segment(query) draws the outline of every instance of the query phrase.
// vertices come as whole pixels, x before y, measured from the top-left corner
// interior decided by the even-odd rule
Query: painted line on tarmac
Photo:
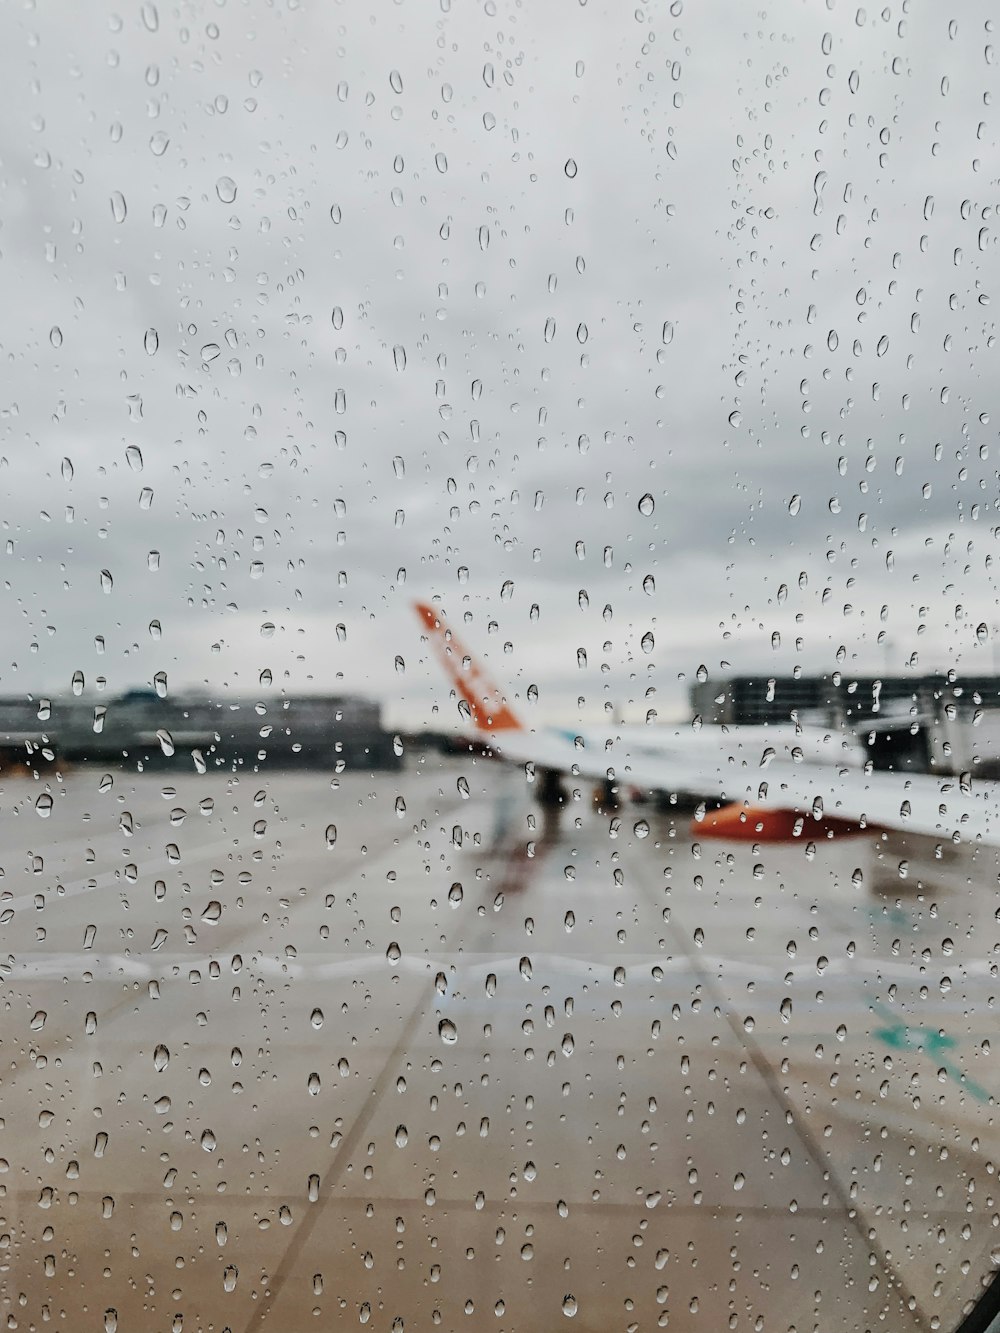
[[[875,1256],[881,1270],[912,1318],[911,1327],[925,1333],[933,1327],[929,1315],[918,1302],[901,1267],[871,1218],[851,1196],[849,1183],[844,1181],[815,1131],[792,1098],[766,1048],[746,1028],[737,1007],[708,967],[703,955],[674,920],[666,924],[678,952],[686,955],[692,967],[699,972],[706,999],[716,1006],[738,1049],[742,1049],[768,1092],[839,1207],[843,1219],[855,1231],[859,1243],[869,1255]],[[635,865],[632,874],[648,905],[658,908],[660,887],[652,878],[644,865]]]
[[[322,1216],[325,1205],[333,1197],[333,1190],[351,1164],[371,1121],[393,1082],[395,1073],[428,1017],[437,1007],[436,988],[429,978],[418,994],[415,1004],[399,1033],[396,1042],[372,1084],[365,1102],[341,1140],[320,1180],[316,1202],[304,1215],[290,1237],[289,1242],[274,1271],[259,1303],[244,1327],[244,1333],[256,1333],[269,1319],[287,1280]],[[430,970],[427,958],[421,955],[420,962]]]
[[[481,954],[475,962],[465,952],[457,962],[455,955],[404,952],[395,960],[379,954],[356,954],[333,957],[328,952],[312,951],[292,957],[255,952],[243,958],[238,969],[231,965],[236,952],[181,953],[144,950],[108,953],[80,950],[8,956],[0,962],[0,978],[22,982],[52,978],[110,979],[116,977],[162,979],[217,967],[221,978],[246,973],[304,981],[407,973],[415,975],[444,972],[448,985],[440,1001],[471,997],[470,983],[478,987],[491,973],[499,979],[550,984],[553,976],[571,977],[598,984],[608,982],[619,992],[658,985],[666,979],[688,978],[700,983],[708,973],[716,984],[735,986],[753,982],[756,1006],[782,995],[795,996],[795,984],[818,983],[824,990],[824,1003],[840,1014],[845,1005],[860,1012],[875,1012],[860,987],[893,976],[925,985],[926,977],[914,966],[897,964],[890,968],[876,960],[859,960],[833,977],[801,969],[787,981],[763,965],[707,955],[694,962],[684,956],[642,955],[589,957],[579,954],[548,951],[526,955]],[[988,964],[963,974],[962,981],[974,984],[993,983]],[[968,988],[954,982],[951,990],[964,1004]],[[530,958],[531,974],[522,975],[523,959]],[[742,998],[727,994],[730,1005]]]

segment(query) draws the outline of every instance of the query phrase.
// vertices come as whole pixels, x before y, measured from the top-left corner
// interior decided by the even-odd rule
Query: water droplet
[[[319,1074],[315,1072],[311,1072],[308,1077],[307,1082],[307,1087],[308,1091],[311,1096],[317,1096],[321,1089],[321,1080]]]
[[[321,1028],[324,1022],[324,1016],[322,1010],[317,1007],[312,1010],[310,1018],[311,1025],[315,1029]]]
[[[647,492],[641,498],[638,503],[638,509],[641,514],[645,516],[649,516],[653,513],[655,504],[653,496]]]
[[[53,798],[48,792],[43,792],[37,798],[35,802],[35,808],[38,815],[42,818],[47,818],[51,813],[53,806]]]
[[[400,345],[393,346],[393,357],[395,369],[399,372],[405,371],[407,361],[405,349]]]
[[[114,221],[119,224],[123,223],[127,215],[127,207],[125,199],[123,195],[119,190],[112,193],[110,203]]]
[[[126,461],[130,469],[135,472],[141,472],[144,466],[142,453],[139,447],[135,445],[129,445],[125,451],[125,455]]]
[[[57,349],[61,347],[63,343],[63,335],[59,326],[54,326],[50,329],[49,340],[52,347]]]
[[[236,184],[230,176],[221,176],[216,183],[216,192],[220,201],[225,204],[231,204],[235,201],[237,194],[237,188]]]
[[[395,1133],[395,1142],[398,1147],[404,1147],[408,1141],[408,1131],[405,1125],[401,1124],[397,1126]]]
[[[562,1311],[565,1316],[570,1318],[575,1317],[578,1311],[578,1303],[574,1295],[570,1294],[566,1294],[563,1299],[562,1306]]]
[[[578,170],[577,162],[573,158],[568,158],[564,166],[564,173],[570,180],[576,177]]]
[[[439,1038],[446,1044],[455,1044],[458,1039],[458,1032],[456,1026],[451,1020],[444,1018],[439,1021],[438,1028]]]
[[[336,844],[337,838],[337,827],[333,824],[326,826],[325,837],[327,847],[331,848]]]
[[[236,1288],[238,1277],[238,1270],[235,1266],[231,1265],[225,1268],[223,1276],[223,1282],[224,1290],[228,1293],[233,1292]]]
[[[655,642],[653,633],[648,631],[642,636],[641,643],[642,651],[647,654],[651,653],[654,647]]]
[[[650,831],[650,827],[647,821],[641,819],[633,825],[633,832],[636,838],[643,839],[647,837]]]
[[[170,1056],[168,1048],[163,1044],[158,1044],[155,1048],[153,1056],[154,1069],[158,1072],[163,1072],[169,1064]]]
[[[202,1149],[210,1154],[215,1151],[217,1144],[216,1137],[211,1129],[205,1129],[202,1133],[200,1141]]]

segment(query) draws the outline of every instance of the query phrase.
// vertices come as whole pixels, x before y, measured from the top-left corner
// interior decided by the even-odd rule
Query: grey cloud
[[[945,663],[972,651],[965,620],[993,602],[989,511],[996,500],[988,265],[995,223],[980,186],[993,137],[976,75],[982,44],[971,14],[951,41],[944,15],[911,15],[907,32],[872,15],[796,9],[751,23],[743,9],[636,10],[590,5],[309,5],[287,10],[204,6],[183,22],[162,6],[153,32],[137,10],[61,6],[7,18],[2,253],[9,294],[0,322],[9,375],[0,396],[10,615],[4,689],[57,688],[77,666],[119,688],[167,668],[172,682],[252,689],[265,666],[288,688],[379,690],[397,718],[427,717],[435,692],[407,601],[432,592],[514,645],[498,662],[565,719],[613,700],[677,710],[696,663],[829,669],[843,644],[849,663],[884,664],[878,632]],[[142,449],[141,475],[125,463],[127,445]],[[647,627],[655,630],[655,653],[636,650]],[[115,190],[128,202],[124,222],[111,213]],[[219,198],[220,177],[235,181],[236,199]],[[100,592],[100,569],[113,570],[114,593]],[[958,557],[967,530],[977,548]]]

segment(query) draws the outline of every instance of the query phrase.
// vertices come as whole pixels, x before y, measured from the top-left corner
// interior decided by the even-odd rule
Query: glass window
[[[8,5],[3,12],[2,439],[5,641],[0,687],[1,1222],[7,1328],[304,1330],[308,1327],[586,1329],[957,1329],[997,1263],[994,1071],[1000,749],[996,592],[996,54],[992,8],[891,5],[481,0],[69,3]]]

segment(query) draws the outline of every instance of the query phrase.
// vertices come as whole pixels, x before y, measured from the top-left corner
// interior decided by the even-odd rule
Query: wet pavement
[[[432,758],[394,774],[113,774],[77,770],[52,783],[48,815],[41,784],[10,778],[0,784],[3,1027],[0,1031],[0,1267],[7,1328],[229,1330],[463,1328],[628,1330],[950,1328],[993,1266],[1000,1225],[995,1172],[997,853],[886,837],[762,848],[693,840],[686,818],[635,805],[598,813],[584,789],[553,828],[535,808],[521,773],[488,763]]]

